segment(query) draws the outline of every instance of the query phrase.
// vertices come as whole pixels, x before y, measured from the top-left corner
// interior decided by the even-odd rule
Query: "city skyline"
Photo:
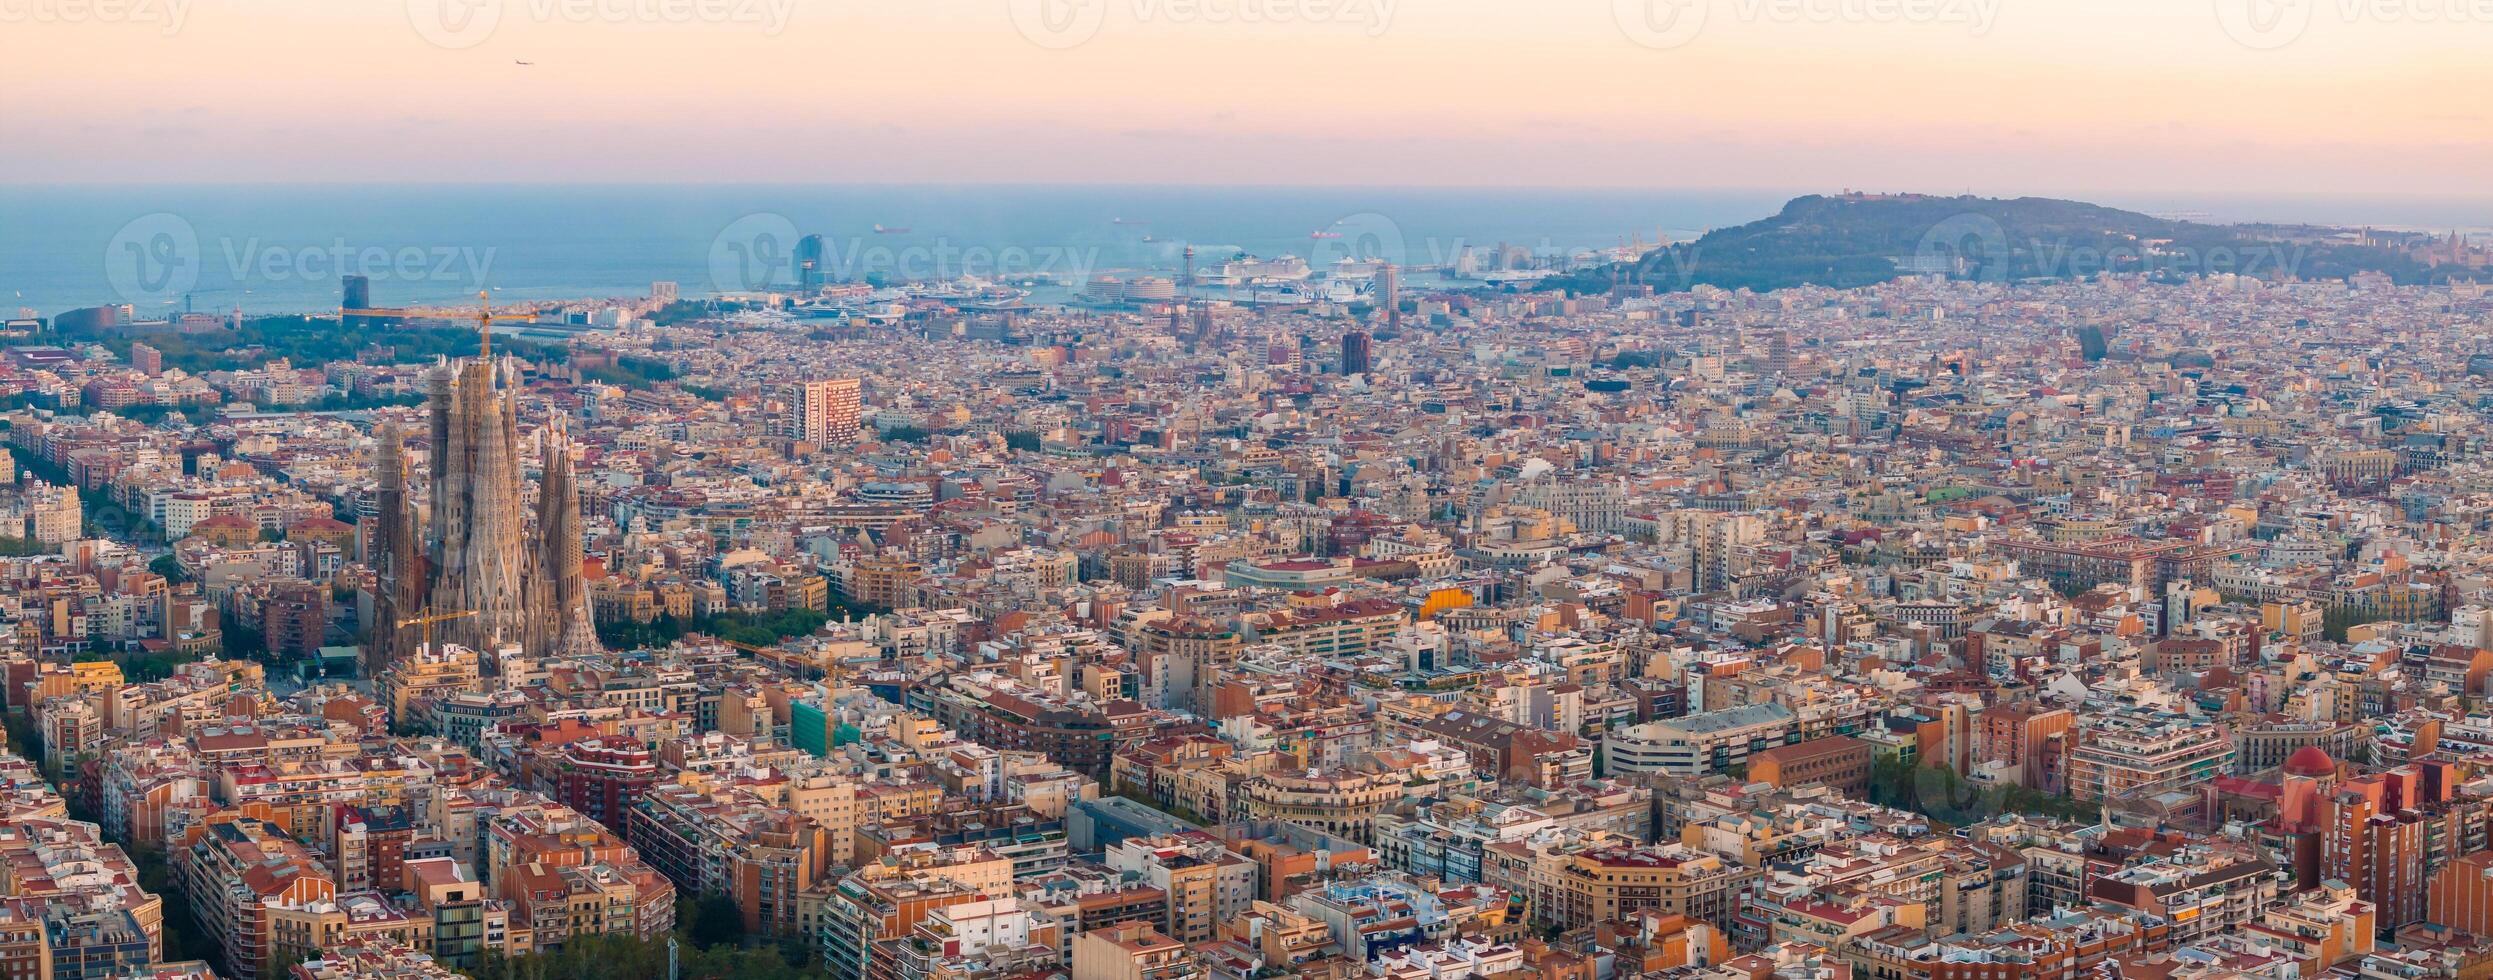
[[[0,730],[0,979],[75,980],[2493,980],[2493,189],[2493,0],[0,0]]]

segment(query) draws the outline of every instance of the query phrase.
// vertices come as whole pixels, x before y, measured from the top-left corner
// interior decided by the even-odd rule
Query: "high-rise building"
[[[823,237],[817,233],[802,236],[797,244],[794,257],[794,271],[799,291],[805,294],[810,294],[820,291],[825,281],[825,250]]]
[[[79,538],[83,525],[82,505],[75,488],[38,483],[26,492],[26,537],[44,545],[60,545]]]
[[[661,305],[675,303],[680,298],[680,288],[678,283],[673,281],[654,281],[650,288],[650,298]]]
[[[133,368],[150,377],[154,377],[162,374],[162,354],[160,350],[146,344],[133,342],[131,349],[131,361]]]
[[[1768,332],[1765,338],[1765,347],[1759,369],[1768,376],[1779,377],[1790,375],[1794,366],[1794,355],[1788,331],[1776,330]]]
[[[341,277],[341,288],[342,292],[341,307],[346,310],[362,310],[371,309],[369,277],[362,275],[346,275]]]
[[[1385,264],[1377,276],[1377,308],[1385,315],[1388,331],[1398,331],[1400,311],[1398,268],[1391,264]]]
[[[277,585],[262,606],[262,620],[260,624],[266,647],[273,654],[306,658],[315,656],[324,639],[328,609],[328,588],[324,583],[294,582]]]
[[[857,378],[798,382],[787,386],[783,394],[786,406],[781,424],[782,434],[818,446],[847,441],[857,433],[861,412],[861,383]]]
[[[1366,331],[1354,330],[1344,334],[1342,345],[1342,371],[1345,376],[1364,375],[1370,372],[1372,367],[1372,338]]]
[[[2322,808],[2319,876],[2352,886],[2359,897],[2377,906],[2377,927],[2386,931],[2425,920],[2430,880],[2426,866],[2427,808],[2449,800],[2455,793],[2455,776],[2447,765],[2410,765],[2353,779],[2340,786]]]

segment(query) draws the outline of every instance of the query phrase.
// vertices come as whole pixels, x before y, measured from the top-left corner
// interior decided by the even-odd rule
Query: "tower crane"
[[[476,616],[476,610],[463,610],[448,612],[435,612],[428,609],[424,614],[398,620],[396,626],[401,629],[413,626],[422,626],[422,648],[428,650],[433,648],[433,628],[435,624]]]

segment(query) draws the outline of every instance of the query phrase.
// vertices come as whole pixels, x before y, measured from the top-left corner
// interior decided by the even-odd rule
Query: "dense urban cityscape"
[[[637,298],[410,310],[350,274],[336,310],[296,317],[113,304],[8,320],[0,360],[0,701],[0,980],[831,976],[835,980],[2240,980],[2493,978],[2493,301],[2493,251],[2462,234],[2339,235],[2423,273],[2264,274],[2117,262],[2049,278],[1927,249],[1860,286],[1656,283],[1654,249],[1557,256],[1504,247],[1445,268],[1208,256],[1033,288],[984,281],[858,282],[824,272],[820,239],[799,242],[765,291],[654,286]]]

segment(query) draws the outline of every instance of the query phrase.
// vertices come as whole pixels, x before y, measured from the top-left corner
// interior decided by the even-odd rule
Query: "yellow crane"
[[[533,320],[534,313],[499,315],[492,313],[490,305],[490,296],[488,291],[479,291],[480,309],[477,319],[480,332],[480,358],[487,360],[491,359],[490,343],[491,325],[498,320],[514,321]]]
[[[398,620],[396,624],[398,628],[403,629],[412,626],[423,626],[421,649],[431,650],[433,646],[433,628],[435,624],[470,617],[477,615],[476,610],[462,610],[450,612],[436,612],[428,609],[423,615]]]
[[[783,647],[755,645],[719,638],[718,642],[733,649],[749,654],[768,664],[796,671],[799,677],[813,680],[817,675],[827,677],[831,673],[820,663],[799,656]]]

